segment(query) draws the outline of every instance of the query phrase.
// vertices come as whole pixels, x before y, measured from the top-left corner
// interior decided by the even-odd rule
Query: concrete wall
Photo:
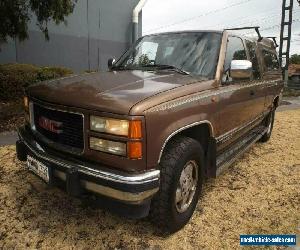
[[[67,25],[62,24],[58,25],[53,24],[49,24],[49,29],[50,41],[45,41],[44,35],[38,29],[35,18],[32,19],[29,25],[29,39],[23,42],[11,40],[6,44],[1,45],[0,59],[0,63],[28,63],[46,66],[55,65],[68,67],[78,72],[86,70],[94,70],[99,69],[104,71],[107,67],[107,60],[112,57],[118,58],[130,45],[132,36],[131,29],[132,11],[139,0],[78,0],[73,13],[67,19]],[[140,22],[140,35],[142,31],[141,29],[142,25]]]

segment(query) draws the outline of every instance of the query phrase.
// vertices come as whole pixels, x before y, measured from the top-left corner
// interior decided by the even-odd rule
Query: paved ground
[[[27,171],[25,164],[16,160],[14,146],[0,147],[0,249],[130,249],[147,249],[151,250],[168,249],[240,249],[239,242],[239,234],[300,234],[300,126],[300,110],[277,112],[273,134],[269,143],[256,143],[249,151],[218,178],[207,182],[204,187],[204,191],[190,223],[182,230],[175,234],[167,236],[160,235],[156,227],[150,224],[149,219],[137,220],[130,220],[113,214],[106,210],[99,209],[93,202],[71,198],[63,190],[47,186],[43,181]],[[284,249],[286,248],[259,248],[261,249]]]
[[[278,112],[282,111],[298,109],[300,108],[300,96],[298,97],[290,97],[284,98],[284,99],[281,106],[277,109]]]
[[[3,132],[5,133],[0,133],[0,146],[10,145],[14,145],[17,139],[17,133],[15,132]]]

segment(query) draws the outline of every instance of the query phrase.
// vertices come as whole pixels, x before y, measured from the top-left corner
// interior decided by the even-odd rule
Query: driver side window
[[[233,80],[230,76],[230,67],[232,60],[247,60],[247,57],[245,48],[241,38],[235,37],[229,37],[228,39],[227,48],[224,66],[223,82],[232,82]]]

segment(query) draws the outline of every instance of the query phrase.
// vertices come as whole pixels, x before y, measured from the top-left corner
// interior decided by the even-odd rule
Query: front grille
[[[83,131],[83,116],[79,114],[72,113],[50,109],[41,106],[36,104],[35,103],[33,108],[34,116],[34,121],[36,129],[39,133],[52,142],[59,144],[68,146],[77,149],[83,150],[84,146]],[[45,118],[49,121],[54,121],[60,123],[59,129],[59,133],[55,132],[40,126],[39,121],[41,117]]]

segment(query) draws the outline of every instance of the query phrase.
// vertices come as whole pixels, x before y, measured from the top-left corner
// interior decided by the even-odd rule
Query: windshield
[[[175,69],[179,72],[210,78],[213,78],[215,73],[221,41],[221,34],[209,32],[199,32],[195,33],[175,33],[155,35],[146,36],[142,38],[128,51],[121,57],[114,67],[114,69],[134,69],[143,70],[166,69]]]

